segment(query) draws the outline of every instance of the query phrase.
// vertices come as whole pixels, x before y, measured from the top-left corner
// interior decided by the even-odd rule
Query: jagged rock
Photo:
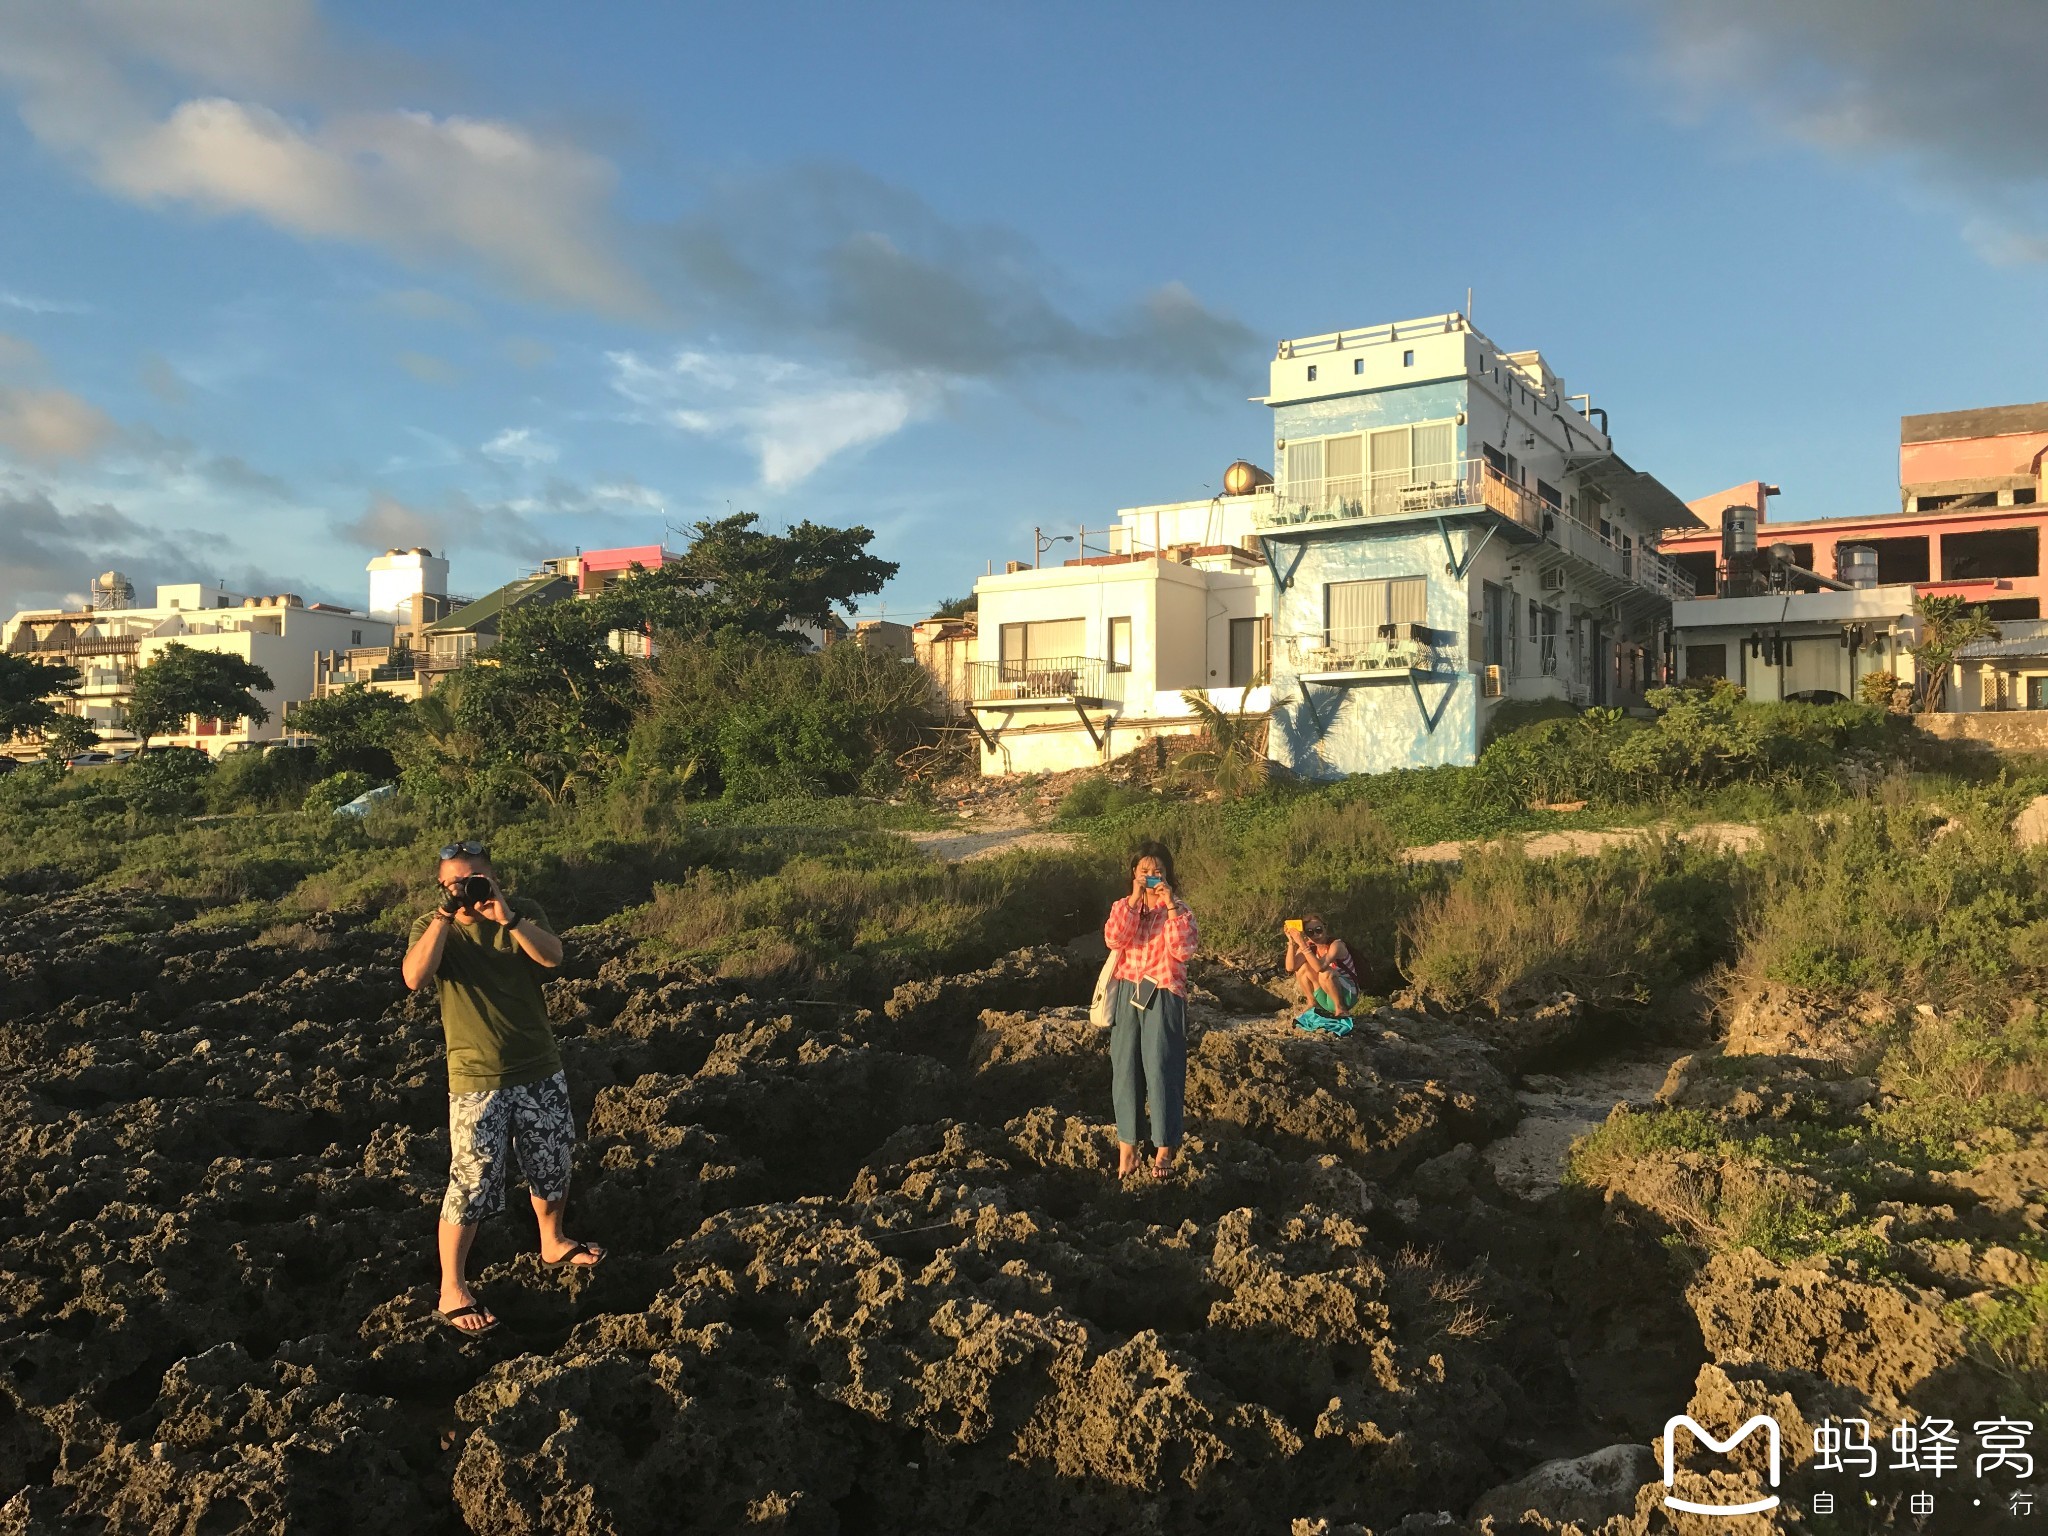
[[[1657,1456],[1643,1444],[1615,1444],[1580,1457],[1547,1461],[1520,1478],[1486,1494],[1471,1508],[1470,1520],[1490,1519],[1510,1528],[1530,1510],[1547,1521],[1593,1528],[1611,1519],[1633,1515],[1640,1487],[1663,1476]]]

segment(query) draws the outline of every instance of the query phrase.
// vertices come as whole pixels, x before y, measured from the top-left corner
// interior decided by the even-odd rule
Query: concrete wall
[[[1994,750],[2029,753],[2048,753],[2048,710],[2018,710],[1988,713],[1918,715],[1913,722],[1924,734],[1940,740],[1975,743]]]
[[[1468,615],[1467,584],[1445,578],[1442,539],[1433,526],[1424,531],[1368,539],[1309,536],[1289,589],[1275,597],[1274,705],[1270,748],[1273,758],[1304,778],[1325,778],[1404,767],[1472,763],[1476,758],[1478,735],[1477,684],[1462,660]],[[1426,622],[1444,637],[1440,652],[1456,670],[1443,680],[1422,683],[1423,702],[1436,723],[1431,729],[1404,672],[1389,673],[1385,679],[1335,688],[1301,681],[1283,635],[1321,633],[1325,623],[1325,588],[1330,582],[1414,576],[1427,578]],[[1319,734],[1316,718],[1328,723]]]

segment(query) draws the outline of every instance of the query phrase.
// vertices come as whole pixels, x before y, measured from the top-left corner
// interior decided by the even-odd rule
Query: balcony
[[[17,652],[35,655],[53,655],[73,657],[108,656],[134,656],[139,648],[140,636],[116,636],[76,639],[38,639],[24,646],[17,644]]]
[[[968,665],[968,693],[973,706],[1062,705],[1098,705],[1122,701],[1125,673],[1108,671],[1107,664],[1099,659],[1066,657],[1019,661],[973,662]]]
[[[1511,481],[1482,458],[1375,473],[1332,477],[1277,486],[1272,500],[1255,513],[1255,524],[1263,532],[1359,525],[1381,518],[1409,518],[1456,511],[1489,511],[1610,578],[1620,589],[1642,588],[1669,599],[1693,596],[1692,579],[1659,554],[1634,542],[1626,544]]]
[[[1414,672],[1430,673],[1454,670],[1456,659],[1437,645],[1434,632],[1419,624],[1385,624],[1369,629],[1334,629],[1278,636],[1291,669],[1297,676],[1358,678],[1381,674],[1394,678]]]

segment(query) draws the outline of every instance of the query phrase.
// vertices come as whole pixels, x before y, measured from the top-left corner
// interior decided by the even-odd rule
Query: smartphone
[[[1158,990],[1157,983],[1148,977],[1137,982],[1133,996],[1134,1005],[1141,1011],[1149,1008]]]
[[[1164,883],[1163,877],[1155,874],[1146,876],[1143,883],[1147,889],[1157,888]]]
[[[1296,934],[1302,933],[1304,924],[1302,919],[1289,919],[1284,921],[1283,927],[1285,932]]]

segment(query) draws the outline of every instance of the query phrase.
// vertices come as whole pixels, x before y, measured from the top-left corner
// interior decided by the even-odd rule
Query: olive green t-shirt
[[[446,1044],[450,1094],[476,1092],[541,1082],[561,1069],[561,1059],[549,1025],[542,982],[546,969],[526,955],[499,924],[479,916],[472,923],[451,922],[436,980]],[[518,917],[548,927],[547,915],[538,904],[515,896],[507,902]],[[431,913],[416,918],[410,937],[415,943],[434,919]]]

